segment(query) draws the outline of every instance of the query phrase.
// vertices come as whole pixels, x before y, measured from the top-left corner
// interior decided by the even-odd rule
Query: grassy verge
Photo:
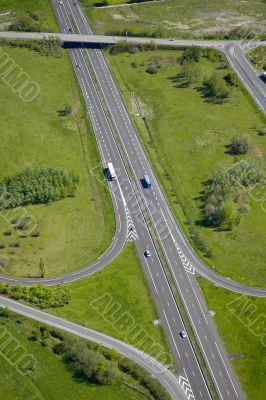
[[[42,31],[53,32],[58,31],[59,29],[53,10],[52,5],[50,0],[29,0],[25,1],[17,0],[1,0],[0,9],[0,26],[2,30],[7,29],[9,23],[11,22],[16,18],[26,17],[30,14],[37,16],[37,23]]]
[[[58,399],[81,400],[98,400],[103,399],[118,400],[122,398],[126,400],[140,400],[144,398],[147,393],[136,381],[130,378],[125,380],[134,387],[144,392],[144,395],[120,382],[109,385],[99,385],[92,383],[88,383],[78,377],[74,376],[67,364],[63,362],[61,358],[52,351],[51,346],[57,343],[56,339],[47,338],[41,341],[46,344],[41,346],[40,341],[29,341],[28,338],[32,336],[32,332],[39,330],[40,325],[31,320],[17,316],[17,318],[13,313],[11,318],[0,317],[0,331],[12,336],[14,342],[19,346],[23,346],[24,350],[24,354],[28,354],[30,360],[35,359],[34,363],[36,374],[22,375],[16,367],[19,363],[14,362],[15,358],[13,353],[13,363],[8,362],[9,357],[4,358],[1,351],[0,360],[0,398],[7,400],[20,400],[24,398],[31,400],[54,400]],[[1,339],[1,344],[5,343],[5,339]]]
[[[195,84],[187,88],[182,87],[181,68],[177,61],[181,51],[156,50],[158,51],[140,52],[134,55],[125,53],[108,57],[109,62],[153,165],[176,215],[188,237],[192,234],[197,237],[197,242],[203,242],[205,250],[201,251],[195,246],[196,250],[208,264],[223,274],[241,282],[257,285],[266,285],[266,277],[264,265],[265,256],[264,237],[264,229],[266,222],[266,214],[261,204],[252,196],[249,201],[251,211],[243,217],[240,224],[231,232],[221,232],[202,226],[199,222],[202,218],[202,206],[200,195],[204,188],[203,183],[221,166],[228,167],[241,158],[227,154],[226,147],[234,135],[249,134],[253,143],[253,148],[246,157],[264,159],[266,148],[264,138],[258,135],[258,128],[265,125],[265,120],[241,86],[233,89],[230,100],[224,104],[211,104],[204,100],[200,91],[201,83]],[[217,63],[201,59],[200,64],[203,76],[210,76],[214,71],[224,75],[227,71],[219,67]],[[156,65],[158,73],[153,75],[145,72],[150,65]],[[142,111],[143,119],[136,115],[136,98]],[[134,99],[131,93],[135,93]]]
[[[256,68],[266,70],[266,46],[261,46],[259,47],[258,47],[249,51],[248,53],[248,57],[252,63]]]
[[[215,315],[214,320],[224,343],[232,363],[239,377],[248,398],[251,399],[263,400],[265,397],[266,364],[265,359],[266,355],[265,346],[265,328],[262,321],[265,320],[265,311],[266,299],[261,299],[242,296],[214,286],[204,279],[200,279],[199,282],[208,304],[209,309],[215,311]]]
[[[3,51],[21,67],[40,88],[40,95],[32,102],[26,103],[1,80],[0,85],[2,95],[0,128],[1,132],[1,147],[0,152],[1,160],[0,179],[14,175],[29,167],[34,168],[49,166],[75,172],[81,177],[75,197],[70,197],[47,205],[27,206],[25,212],[36,220],[40,236],[21,238],[19,230],[11,229],[11,235],[7,235],[6,231],[10,230],[10,216],[6,218],[0,217],[0,255],[6,258],[8,262],[1,272],[24,276],[38,276],[40,258],[42,258],[49,275],[60,274],[80,268],[98,258],[110,244],[114,231],[114,223],[113,210],[108,188],[98,182],[102,179],[102,169],[93,132],[87,121],[86,110],[67,54],[63,49],[61,58],[45,57],[24,49],[16,49],[4,47]],[[72,105],[72,113],[67,116],[60,116],[60,112],[66,104]]]
[[[83,0],[82,3],[96,33],[115,33],[119,34],[127,32],[133,35],[139,35],[189,38],[193,37],[198,38],[222,38],[234,29],[238,35],[246,37],[248,32],[252,31],[262,37],[266,30],[266,14],[265,5],[263,0],[257,0],[255,9],[253,3],[249,2],[245,2],[222,0],[218,3],[211,0],[184,0],[181,2],[174,0],[167,0],[160,2],[149,2],[151,3],[133,5],[129,7],[102,8],[92,8],[93,4],[98,0]],[[114,4],[114,0],[110,0],[110,4]]]
[[[158,349],[150,349],[151,340],[145,341],[138,346],[145,334],[162,348],[164,352],[169,352],[168,346],[165,339],[161,326],[154,326],[153,321],[159,318],[151,296],[133,244],[129,243],[119,256],[107,267],[89,278],[84,279],[68,285],[72,295],[72,299],[69,304],[61,308],[51,310],[53,313],[81,324],[95,329],[127,342],[148,352],[150,351],[154,356],[158,356]],[[132,325],[135,336],[127,334],[128,329]],[[170,363],[170,358],[166,361]]]

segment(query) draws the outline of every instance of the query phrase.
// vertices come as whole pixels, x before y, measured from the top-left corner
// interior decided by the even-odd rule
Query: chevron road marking
[[[126,215],[127,223],[127,239],[130,240],[138,240],[138,236],[132,219],[130,212],[127,206],[127,204],[120,186],[119,182],[117,180],[117,183],[119,187],[123,203]]]
[[[187,378],[180,375],[179,378],[179,383],[182,388],[184,391],[188,399],[189,400],[195,400],[195,398],[191,387],[188,379]]]

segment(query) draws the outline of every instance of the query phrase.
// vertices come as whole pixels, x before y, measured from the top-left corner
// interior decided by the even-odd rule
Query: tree
[[[231,148],[232,153],[238,155],[247,153],[250,149],[251,147],[251,142],[250,137],[246,135],[241,135],[243,136],[234,137],[230,146]]]
[[[209,79],[205,80],[203,84],[205,89],[205,95],[206,97],[210,97],[218,99],[223,100],[229,97],[230,93],[230,91],[225,82],[221,77],[221,76],[216,73],[214,73]]]
[[[187,62],[199,62],[202,54],[202,49],[198,47],[194,46],[190,47],[188,47],[184,50],[183,54],[184,58]]]
[[[238,79],[236,73],[232,71],[228,72],[224,77],[224,80],[231,86],[238,86]]]
[[[40,258],[39,266],[40,274],[41,277],[44,278],[46,274],[47,273],[46,268],[45,266],[42,258]]]
[[[187,79],[189,84],[197,82],[201,79],[201,69],[197,63],[193,62],[192,63],[188,63],[184,64],[182,70],[183,74]]]
[[[259,135],[262,136],[266,136],[266,127],[262,127],[264,128],[260,128],[259,131]]]

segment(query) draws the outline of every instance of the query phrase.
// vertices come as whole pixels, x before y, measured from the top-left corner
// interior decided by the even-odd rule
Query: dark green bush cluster
[[[126,41],[122,41],[122,40],[118,42],[110,48],[110,53],[111,55],[115,55],[121,53],[125,53],[134,54],[138,52],[138,51],[142,51],[153,50],[157,49],[157,46],[154,44],[138,44],[130,43]]]
[[[3,47],[24,48],[33,51],[37,52],[41,55],[48,56],[53,56],[59,58],[61,57],[61,52],[62,42],[57,38],[46,39],[40,40],[32,40],[12,39],[12,40],[0,38],[0,46]]]
[[[255,160],[241,160],[233,165],[230,169],[221,169],[215,173],[206,186],[204,195],[205,209],[205,221],[209,226],[218,227],[224,230],[231,230],[234,226],[238,224],[240,219],[238,202],[241,198],[241,194],[250,186],[259,182],[263,177],[261,164]]]
[[[204,92],[205,97],[213,98],[221,102],[228,98],[230,94],[230,90],[223,78],[219,75],[219,74],[215,73],[208,79],[204,80],[203,84]]]
[[[73,173],[68,173],[61,169],[58,169],[46,167],[47,168],[31,169],[27,169],[21,173],[15,176],[7,178],[0,184],[0,208],[14,208],[22,205],[37,204],[43,204],[62,199],[69,196],[74,196],[77,184],[79,181],[79,177]]]
[[[119,360],[118,365],[121,371],[128,374],[141,383],[143,386],[147,388],[153,397],[157,400],[168,400],[169,398],[168,394],[162,386],[156,379],[152,378],[150,374],[143,368],[126,358],[121,357]]]
[[[14,31],[34,32],[38,32],[41,31],[40,23],[39,22],[39,18],[37,14],[30,13],[30,14],[24,16],[20,16],[14,19],[9,26],[9,30]]]
[[[16,300],[23,300],[30,303],[34,304],[41,308],[61,307],[69,303],[71,297],[69,289],[67,287],[63,286],[47,287],[42,285],[26,286],[13,286],[1,283],[0,284],[0,293]]]

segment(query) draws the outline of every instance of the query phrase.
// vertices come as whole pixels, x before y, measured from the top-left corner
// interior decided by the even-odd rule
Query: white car
[[[144,254],[146,258],[147,256],[147,258],[151,257],[151,255],[149,251],[150,250],[146,250]]]
[[[187,334],[185,330],[182,330],[180,333],[181,338],[186,338],[187,336]]]
[[[61,0],[59,2],[60,5],[63,5],[63,1]]]

